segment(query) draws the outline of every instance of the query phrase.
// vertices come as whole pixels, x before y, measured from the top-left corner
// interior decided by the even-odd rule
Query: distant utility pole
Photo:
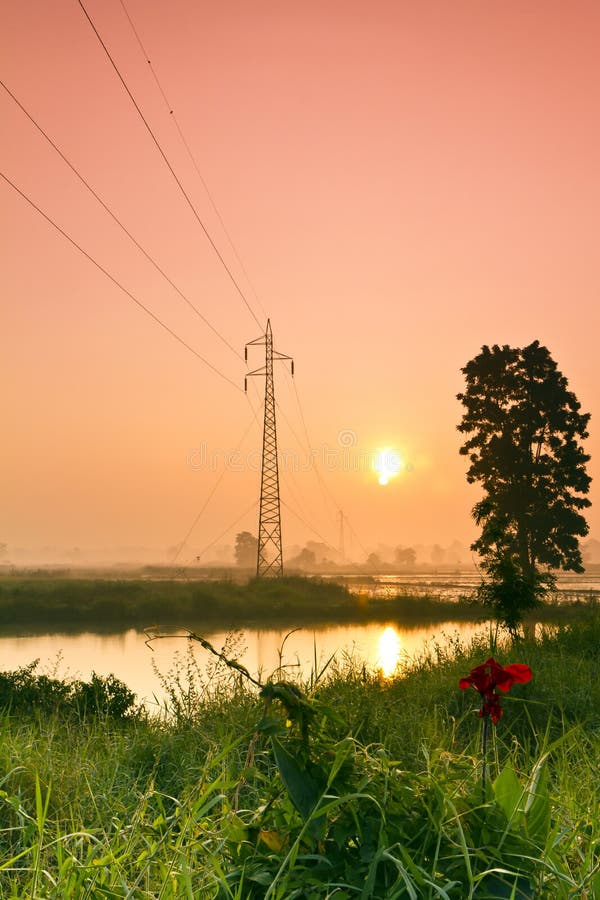
[[[344,515],[343,510],[340,509],[339,512],[340,525],[339,544],[339,552],[342,565],[345,561],[344,533]]]
[[[247,373],[244,386],[247,391],[247,376],[265,376],[265,392],[263,438],[257,566],[257,577],[282,577],[283,567],[277,443],[273,367],[273,360],[290,360],[292,377],[294,373],[294,363],[292,358],[273,350],[273,340],[270,320],[267,320],[266,331],[264,335],[248,343],[245,348],[245,356],[246,362],[248,357],[248,346],[265,345],[265,366]]]

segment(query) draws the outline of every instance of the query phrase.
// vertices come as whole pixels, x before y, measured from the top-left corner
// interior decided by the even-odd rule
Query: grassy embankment
[[[489,655],[489,646],[456,644],[448,650],[434,647],[399,677],[386,682],[349,660],[312,676],[299,695],[282,684],[271,690],[276,695],[266,707],[256,687],[217,659],[209,672],[201,674],[184,655],[171,677],[171,721],[159,721],[106,704],[87,709],[72,698],[53,705],[51,686],[37,682],[34,671],[6,677],[0,695],[4,708],[0,746],[0,896],[48,898],[256,898],[287,900],[429,898],[540,898],[544,900],[592,900],[600,897],[600,616],[592,606],[578,621],[516,647],[495,647],[500,662],[524,662],[534,671],[533,682],[516,686],[503,701],[505,714],[492,734],[487,795],[482,798],[478,694],[458,690],[457,680]]]
[[[113,631],[159,623],[193,627],[201,625],[223,629],[255,625],[282,627],[303,624],[390,621],[419,625],[449,621],[476,621],[487,618],[481,606],[468,600],[453,602],[410,594],[380,599],[349,592],[343,585],[330,581],[293,577],[276,580],[251,580],[247,583],[196,581],[81,579],[40,576],[29,577],[5,576],[0,579],[0,624],[6,633],[52,629],[75,630],[92,627],[96,630]],[[570,608],[555,604],[543,608],[535,618],[539,621],[561,621],[572,616],[577,606]]]

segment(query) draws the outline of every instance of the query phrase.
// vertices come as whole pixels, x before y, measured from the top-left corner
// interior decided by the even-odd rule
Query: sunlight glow
[[[385,677],[390,677],[395,671],[398,665],[400,656],[400,639],[398,634],[393,626],[387,626],[383,632],[379,640],[379,656],[377,662],[377,667]]]
[[[387,448],[378,452],[374,462],[373,468],[378,474],[378,481],[380,485],[387,485],[390,479],[396,476],[402,469],[404,465],[397,451]]]

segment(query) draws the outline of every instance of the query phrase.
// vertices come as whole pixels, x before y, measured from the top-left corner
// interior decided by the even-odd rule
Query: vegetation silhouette
[[[472,514],[482,533],[470,548],[481,554],[485,576],[480,589],[480,599],[492,609],[498,621],[516,637],[525,612],[538,604],[555,585],[554,570],[584,571],[578,538],[588,534],[588,526],[581,512],[591,504],[586,495],[591,481],[585,470],[589,458],[579,442],[587,437],[588,414],[581,414],[579,402],[548,351],[538,340],[523,348],[487,346],[461,370],[466,378],[466,391],[457,395],[466,410],[457,430],[469,436],[459,452],[469,458],[468,483],[480,483],[485,495],[473,507]]]
[[[236,563],[239,567],[255,569],[257,564],[258,543],[258,539],[248,531],[242,531],[236,535],[234,552]]]

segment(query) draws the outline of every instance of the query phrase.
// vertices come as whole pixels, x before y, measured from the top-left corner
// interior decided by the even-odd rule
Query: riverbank
[[[192,627],[217,625],[224,630],[261,625],[265,627],[292,627],[305,624],[340,624],[374,622],[393,622],[431,624],[446,622],[478,622],[487,619],[485,607],[471,599],[452,601],[408,593],[383,598],[348,590],[343,584],[311,578],[291,577],[274,580],[251,580],[245,584],[222,581],[197,581],[80,579],[55,577],[10,577],[0,578],[0,624],[5,634],[33,633],[55,629],[68,632],[89,628],[105,633],[158,624]],[[556,623],[575,618],[589,604],[582,602],[565,604],[547,603],[535,612],[535,621]]]
[[[583,619],[513,646],[496,646],[493,653],[502,664],[521,662],[531,667],[533,679],[502,695],[503,717],[490,730],[486,789],[482,795],[480,698],[472,688],[461,692],[457,682],[493,651],[484,642],[430,649],[395,678],[385,680],[353,659],[332,664],[293,689],[275,683],[261,698],[259,689],[217,659],[207,672],[182,671],[171,679],[170,721],[107,709],[84,716],[60,709],[4,707],[0,740],[1,793],[0,798],[0,896],[163,898],[245,898],[326,900],[447,897],[451,900],[516,897],[520,900],[591,900],[600,896],[600,682],[600,617],[592,607]]]

